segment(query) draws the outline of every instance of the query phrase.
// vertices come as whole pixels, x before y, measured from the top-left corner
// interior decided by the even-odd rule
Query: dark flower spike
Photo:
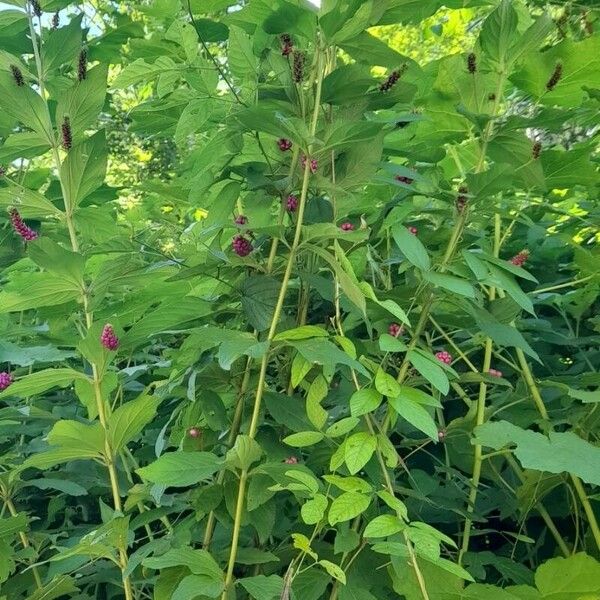
[[[305,56],[303,52],[294,51],[293,56],[293,65],[292,74],[294,82],[301,83],[304,79]]]
[[[59,27],[60,21],[59,13],[57,12],[53,14],[51,25],[53,30],[57,29]]]
[[[402,65],[399,69],[393,71],[383,83],[379,87],[380,92],[386,92],[390,90],[399,80],[404,72],[406,71],[407,67],[406,65]]]
[[[477,70],[477,62],[476,55],[473,53],[469,53],[467,57],[467,64],[468,72],[472,74],[474,74]]]
[[[458,212],[463,212],[467,205],[468,201],[468,188],[465,186],[461,186],[458,191],[458,195],[456,199],[456,207]]]
[[[535,142],[532,148],[532,158],[535,160],[539,158],[541,154],[542,148],[542,143],[538,141],[539,142]]]
[[[38,0],[30,0],[30,5],[32,9],[33,14],[39,18],[42,14],[42,9],[40,4]]]
[[[556,86],[562,77],[562,72],[563,70],[562,63],[558,62],[556,65],[552,74],[550,78],[546,84],[547,91],[553,91]]]
[[[23,220],[21,216],[16,208],[10,208],[9,211],[9,215],[12,226],[15,232],[25,241],[34,241],[39,237],[38,233],[28,226]]]
[[[20,69],[15,65],[10,65],[10,70],[16,85],[20,87],[24,85],[24,80],[23,75]]]
[[[292,53],[293,49],[293,45],[290,34],[285,33],[280,36],[280,40],[282,45],[282,56],[288,56]]]
[[[78,60],[78,79],[80,82],[86,79],[87,75],[87,50],[84,48],[82,48],[79,55]]]
[[[62,145],[65,150],[70,150],[72,146],[72,132],[69,117],[65,116],[61,127]]]

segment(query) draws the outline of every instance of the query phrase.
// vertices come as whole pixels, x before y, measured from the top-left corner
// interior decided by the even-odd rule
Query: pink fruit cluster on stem
[[[0,391],[2,391],[6,389],[13,383],[13,379],[10,373],[6,372],[0,372]]]
[[[39,237],[37,232],[30,228],[23,220],[21,216],[16,208],[11,208],[9,211],[10,220],[13,228],[16,233],[25,241],[34,241]]]
[[[417,227],[411,226],[407,228],[409,232],[413,235],[417,235],[418,231]]]
[[[503,373],[501,371],[491,368],[488,370],[488,374],[491,376],[500,378],[503,377]]]
[[[435,354],[436,358],[441,362],[448,365],[451,364],[452,360],[452,356],[446,351],[440,351]]]
[[[391,336],[395,337],[399,337],[404,331],[404,327],[398,323],[394,322],[390,324],[388,328],[388,332]]]
[[[306,167],[307,161],[309,161],[309,168],[312,174],[316,173],[318,169],[318,161],[315,159],[308,159],[304,154],[301,159],[301,165],[304,170]]]
[[[252,243],[247,238],[242,235],[236,235],[232,241],[232,249],[238,256],[242,257],[246,257],[252,252],[253,248]]]
[[[196,427],[192,427],[190,428],[189,428],[187,434],[188,432],[189,437],[193,438],[197,438],[201,436],[201,432],[202,433],[200,429]]]
[[[110,324],[106,324],[103,328],[100,338],[101,343],[103,347],[110,351],[115,351],[119,346],[119,340],[115,333],[113,326]]]
[[[234,223],[238,225],[245,225],[248,223],[248,219],[246,216],[242,215],[238,215],[234,220]]]
[[[297,457],[293,456],[292,456],[285,458],[283,462],[286,464],[293,465],[298,464],[299,461],[298,461]]]
[[[298,199],[295,195],[291,194],[287,197],[286,202],[286,210],[289,212],[294,212],[297,210],[298,206]]]
[[[530,254],[528,250],[524,249],[516,255],[510,259],[510,261],[513,265],[521,267],[526,262],[529,257]]]
[[[347,232],[352,231],[354,230],[354,226],[352,223],[348,222],[345,222],[340,225],[340,229]]]
[[[288,151],[292,148],[292,144],[291,140],[285,138],[282,138],[278,139],[277,144],[279,148],[279,150],[283,152]]]

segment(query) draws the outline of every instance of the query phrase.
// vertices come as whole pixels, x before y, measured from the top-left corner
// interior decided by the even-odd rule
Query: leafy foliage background
[[[132,3],[11,0],[0,8],[0,462],[0,600],[83,599],[430,600],[589,600],[600,597],[599,421],[600,385],[598,127],[600,45],[597,2],[385,0],[323,0],[320,9],[300,0],[156,0]]]

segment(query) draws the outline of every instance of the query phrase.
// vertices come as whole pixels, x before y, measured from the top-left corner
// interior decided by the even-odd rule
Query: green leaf
[[[99,131],[85,141],[73,147],[68,153],[61,167],[61,178],[71,205],[76,206],[103,183],[105,177],[107,164],[107,155],[105,135],[104,131]]]
[[[355,428],[358,424],[360,422],[358,418],[351,416],[340,420],[328,427],[325,433],[326,436],[332,438],[338,437],[346,435]]]
[[[514,454],[524,468],[553,473],[560,473],[567,472],[577,476],[587,483],[600,485],[600,448],[594,446],[571,432],[550,432],[548,436],[528,430],[523,429],[506,421],[488,422],[475,429],[475,442],[497,450],[509,445],[515,445]]]
[[[324,475],[323,478],[326,482],[344,491],[351,492],[361,492],[368,493],[372,491],[372,486],[366,481],[357,477],[343,477],[339,475],[332,475]]]
[[[346,440],[344,457],[350,473],[353,475],[359,472],[371,458],[377,447],[377,441],[376,437],[366,432],[359,432],[351,436]]]
[[[59,363],[75,356],[74,352],[59,349],[51,345],[41,346],[20,347],[7,341],[0,341],[0,362],[9,362],[15,365],[22,366],[31,366],[37,363]]]
[[[8,388],[0,392],[0,398],[11,396],[15,396],[21,398],[25,398],[45,392],[55,387],[59,387],[63,388],[71,385],[75,380],[88,381],[87,375],[69,368],[52,368],[44,370],[35,372],[18,379]]]
[[[401,389],[396,379],[387,373],[382,368],[378,368],[375,378],[375,388],[382,396],[394,397],[399,395]]]
[[[424,246],[417,236],[410,233],[404,225],[400,224],[393,227],[392,232],[393,238],[397,245],[409,262],[418,268],[424,271],[429,271],[431,265],[429,256]]]
[[[600,563],[586,553],[581,552],[566,558],[554,558],[547,561],[538,568],[535,575],[535,583],[543,599],[561,600],[592,599],[593,595],[600,595]]]
[[[324,438],[324,434],[322,432],[312,431],[305,431],[292,434],[283,439],[283,442],[288,445],[294,447],[304,447],[313,445],[319,442]]]
[[[264,576],[266,575],[256,575],[258,576],[244,578],[237,581],[255,600],[277,600],[282,597],[284,585],[284,581],[280,576],[276,575]]]
[[[55,600],[60,597],[78,592],[80,590],[76,586],[72,578],[66,575],[61,575],[56,577],[48,583],[44,584],[42,588],[36,589],[33,593],[29,595],[29,600]]]
[[[82,32],[81,25],[83,14],[72,18],[69,24],[50,32],[46,40],[42,45],[42,62],[45,77],[52,71],[59,68],[62,64],[73,62],[80,52],[82,45]]]
[[[24,532],[28,530],[29,518],[25,513],[20,513],[16,515],[4,518],[0,518],[0,539],[9,537],[9,538],[20,532]]]
[[[371,412],[377,409],[381,403],[382,399],[382,394],[375,389],[371,388],[365,388],[355,392],[350,399],[350,411],[353,416],[360,416]]]
[[[54,216],[62,216],[61,211],[57,208],[41,194],[13,182],[7,181],[7,187],[0,188],[0,206],[4,208],[14,207],[18,209],[21,215],[25,218],[36,218]]]
[[[247,471],[253,463],[259,460],[263,454],[263,451],[259,444],[252,438],[247,435],[238,435],[233,448],[227,453],[227,460],[231,463],[238,469]]]
[[[254,56],[251,37],[238,27],[232,26],[229,33],[228,56],[229,65],[234,76],[243,79],[256,77],[258,65],[258,59]]]
[[[313,325],[306,325],[281,332],[275,336],[273,341],[292,340],[299,340],[317,337],[329,337],[328,332],[321,327]]]
[[[318,564],[322,566],[333,578],[341,582],[344,586],[346,583],[346,576],[343,570],[338,565],[327,560],[318,560]]]
[[[183,578],[171,596],[171,600],[193,600],[200,595],[211,598],[219,598],[224,588],[224,581],[213,580],[204,576],[192,574]]]
[[[125,88],[143,82],[150,81],[158,77],[164,73],[178,72],[179,68],[173,60],[167,56],[159,56],[152,65],[142,58],[138,59],[126,66],[115,79],[113,83],[113,88]]]
[[[348,521],[363,513],[368,507],[370,503],[370,498],[366,495],[354,492],[345,492],[337,498],[333,500],[329,510],[328,518],[330,525],[335,525],[339,523]]]
[[[318,364],[332,369],[337,364],[347,365],[356,371],[368,377],[368,372],[361,363],[352,358],[346,353],[341,350],[334,344],[331,341],[320,338],[315,338],[308,340],[293,341],[291,344],[301,353],[304,358],[312,364]]]
[[[362,535],[366,538],[376,538],[392,536],[401,531],[405,528],[405,523],[395,515],[380,515],[369,522]]]
[[[0,162],[4,164],[10,163],[17,159],[31,159],[43,155],[51,148],[47,138],[34,132],[17,132],[8,136],[0,148]]]
[[[424,274],[424,278],[435,286],[441,287],[459,295],[471,298],[475,298],[475,291],[472,285],[467,281],[457,277],[445,274],[432,272],[431,271]]]
[[[161,455],[156,461],[145,467],[136,470],[140,476],[152,482],[167,486],[189,486],[204,480],[209,479],[211,475],[220,469],[222,465],[222,460],[214,454],[206,452],[189,452],[177,451]]]
[[[65,448],[79,449],[83,456],[101,456],[105,449],[105,433],[99,422],[95,422],[92,424],[88,424],[72,420],[63,420],[56,422],[47,437],[49,445]]]
[[[145,426],[153,420],[160,401],[154,397],[143,394],[136,399],[126,403],[117,408],[110,416],[108,422],[108,430],[112,448],[116,453],[123,449],[126,445],[140,434]]]
[[[400,397],[391,397],[387,400],[398,414],[400,416],[420,431],[424,433],[437,443],[438,439],[438,429],[435,422],[427,410],[420,405],[409,398],[401,395]]]
[[[449,390],[449,382],[443,368],[439,365],[437,360],[419,349],[409,351],[408,356],[410,362],[421,375],[443,394],[447,394]]]
[[[511,0],[502,0],[498,6],[486,19],[480,32],[479,43],[488,58],[497,63],[504,65],[509,62],[511,49],[517,40],[517,33],[518,17]]]
[[[69,117],[74,138],[79,139],[90,126],[94,124],[103,107],[106,96],[106,83],[108,69],[106,65],[97,65],[88,71],[85,79],[77,82],[60,96],[56,108],[56,123],[62,123],[65,116]]]
[[[256,275],[244,279],[241,286],[241,303],[247,318],[251,325],[259,331],[263,331],[269,328],[273,315],[281,285],[278,281],[270,277],[262,275]]]
[[[301,515],[304,522],[309,525],[314,525],[320,522],[324,516],[328,506],[328,500],[323,494],[316,494],[313,498],[304,503],[301,508]]]

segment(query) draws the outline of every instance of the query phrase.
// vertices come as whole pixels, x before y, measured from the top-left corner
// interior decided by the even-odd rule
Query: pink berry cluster
[[[318,169],[318,163],[316,159],[310,159],[310,161],[304,154],[301,159],[301,165],[304,170],[306,168],[307,160],[309,160],[309,164],[309,168],[312,174],[316,173]]]
[[[198,438],[200,437],[202,433],[200,429],[196,427],[190,427],[187,432],[189,437],[194,438]]]
[[[305,56],[303,52],[294,51],[293,56],[292,77],[295,83],[300,83],[304,80],[305,68]]]
[[[13,379],[10,373],[6,372],[0,372],[0,391],[2,391],[6,389],[13,383]]]
[[[501,371],[491,368],[488,370],[488,374],[491,376],[500,378],[503,377],[503,373]]]
[[[299,463],[298,458],[294,456],[290,456],[290,457],[285,458],[283,462],[286,464],[290,465],[294,465]]]
[[[30,228],[23,220],[21,216],[16,208],[11,208],[9,211],[10,220],[13,228],[16,233],[25,241],[34,241],[39,237],[37,232]]]
[[[291,194],[287,197],[286,202],[286,209],[287,211],[292,213],[296,211],[298,207],[298,199],[295,195]]]
[[[511,263],[516,266],[520,267],[524,265],[529,257],[530,254],[528,250],[524,249],[510,259],[510,263]]]
[[[292,147],[292,141],[286,138],[279,138],[277,142],[280,151],[284,152],[289,151]]]
[[[340,225],[340,229],[347,232],[352,231],[354,230],[354,226],[352,223],[348,222],[345,222]]]
[[[293,44],[290,34],[285,33],[280,36],[282,56],[288,56],[292,53],[293,49]]]
[[[102,331],[100,338],[101,343],[103,347],[110,351],[115,351],[119,346],[119,340],[115,333],[113,326],[110,324],[105,324]]]
[[[413,183],[414,179],[411,178],[406,176],[400,175],[396,175],[395,178],[398,181],[402,183],[409,185],[412,183]]]
[[[235,235],[232,241],[232,249],[238,256],[242,257],[246,257],[252,252],[253,248],[251,241],[242,235]]]
[[[417,235],[418,233],[418,229],[416,228],[417,227],[411,226],[407,228],[409,232],[413,235]]]
[[[436,358],[441,362],[445,364],[450,365],[452,361],[452,356],[446,351],[440,351],[435,354]]]
[[[394,337],[398,337],[403,334],[404,330],[404,327],[398,323],[394,322],[389,325],[388,329],[388,333],[392,336]]]
[[[248,223],[248,219],[246,216],[242,215],[239,215],[235,217],[234,222],[237,226],[238,225],[242,226],[247,224]]]

